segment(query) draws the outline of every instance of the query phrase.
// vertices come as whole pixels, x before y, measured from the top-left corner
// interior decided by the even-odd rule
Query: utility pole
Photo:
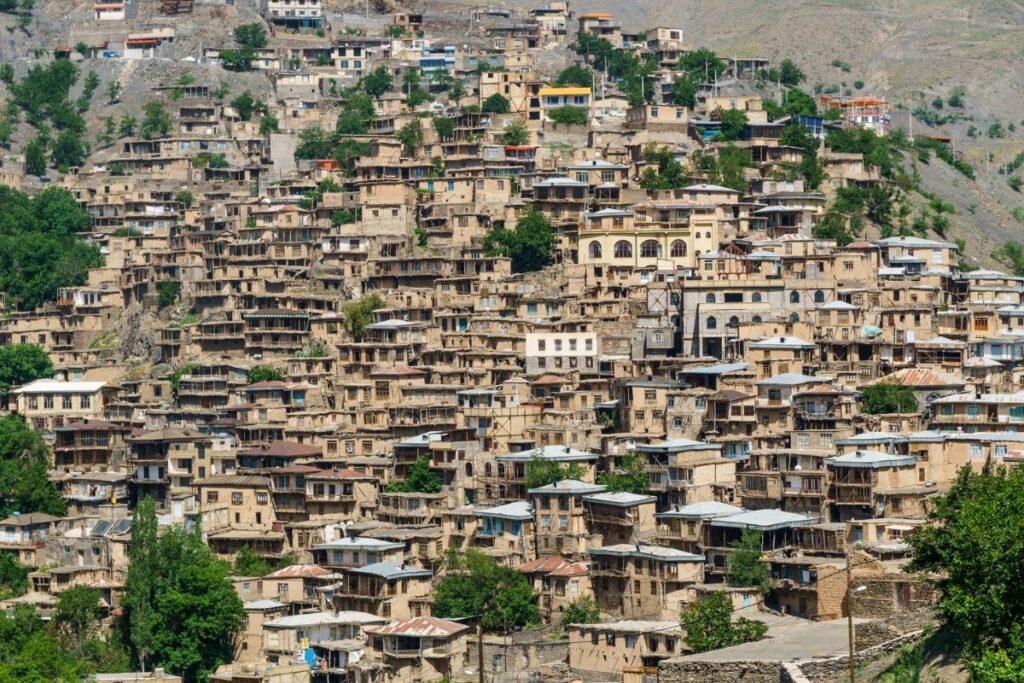
[[[846,583],[848,634],[848,659],[849,683],[855,683],[855,662],[854,657],[855,639],[855,635],[853,619],[853,602],[851,556],[850,548],[846,547]]]

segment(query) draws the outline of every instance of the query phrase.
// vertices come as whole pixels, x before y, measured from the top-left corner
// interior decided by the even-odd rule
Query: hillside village
[[[955,613],[942,599],[957,576],[937,559],[944,521],[972,487],[1014,482],[1024,443],[1024,277],[968,263],[965,243],[946,237],[953,206],[919,186],[918,163],[971,174],[947,137],[897,126],[897,104],[873,93],[808,93],[799,63],[714,54],[682,26],[626,32],[612,14],[557,0],[525,9],[477,8],[450,20],[378,2],[340,15],[315,0],[265,0],[258,8],[181,0],[97,0],[63,43],[25,49],[12,23],[0,121],[0,395],[0,634],[0,680],[205,681],[220,683],[410,683],[414,681],[789,681],[874,680]],[[997,257],[1024,269],[1024,248],[1009,242]],[[30,17],[32,2],[3,9],[12,17]]]

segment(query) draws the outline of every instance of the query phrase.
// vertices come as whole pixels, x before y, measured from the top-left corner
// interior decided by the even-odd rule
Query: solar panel
[[[109,533],[114,534],[123,534],[130,530],[132,522],[131,518],[123,518],[116,521],[112,526]]]
[[[90,536],[95,537],[103,537],[111,526],[110,522],[105,520],[101,520],[94,526],[90,533]]]

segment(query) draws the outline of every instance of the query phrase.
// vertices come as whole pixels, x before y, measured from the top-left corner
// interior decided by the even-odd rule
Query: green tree
[[[688,184],[688,179],[682,165],[676,158],[672,150],[667,146],[657,146],[652,143],[644,147],[643,154],[644,160],[648,166],[641,175],[641,187],[648,190],[671,189],[682,187]],[[713,163],[711,156],[706,158]]]
[[[47,166],[46,154],[48,145],[48,139],[43,133],[36,136],[24,147],[23,152],[25,160],[25,170],[29,175],[42,176],[46,174]]]
[[[448,141],[453,140],[456,126],[456,120],[452,118],[442,117],[433,117],[432,124],[439,137],[442,141]]]
[[[355,214],[349,209],[340,209],[335,211],[331,214],[330,219],[332,226],[337,227],[355,222],[356,218]]]
[[[564,466],[555,461],[538,456],[534,456],[527,464],[525,475],[525,484],[528,489],[538,488],[567,479],[581,480],[585,473],[584,468],[578,463],[570,463]]]
[[[726,66],[725,62],[716,55],[711,49],[701,48],[687,53],[678,61],[678,69],[684,72],[692,79],[700,83],[713,82],[716,76],[720,76],[724,73]]]
[[[238,26],[235,28],[234,33],[235,40],[240,46],[254,50],[266,47],[267,43],[267,32],[265,26],[260,23],[251,23]]]
[[[520,146],[527,145],[530,140],[530,132],[520,121],[511,121],[506,126],[503,131],[501,138],[504,145],[513,146]]]
[[[257,100],[247,89],[231,101],[231,105],[237,112],[242,121],[251,121],[252,115],[265,109],[265,105]]]
[[[645,462],[642,457],[632,453],[622,457],[616,470],[603,473],[599,476],[597,483],[606,486],[609,491],[615,492],[620,491],[638,494],[646,494],[650,486],[650,480],[645,468]]]
[[[181,288],[181,284],[176,280],[166,280],[159,283],[157,287],[157,296],[159,308],[165,308],[173,304],[178,298]]]
[[[0,554],[0,599],[7,599],[20,596],[27,592],[30,586],[28,578],[29,568],[21,565],[12,553],[4,552]]]
[[[1017,469],[975,473],[967,466],[962,469],[948,492],[933,500],[928,515],[929,523],[909,537],[914,557],[908,570],[935,572],[941,595],[939,611],[945,629],[965,654],[973,680],[996,681],[1017,681],[1024,670],[1024,542],[1019,531],[1024,525],[1024,471]]]
[[[673,104],[692,108],[696,105],[698,85],[697,82],[690,77],[685,75],[674,79],[671,94],[671,99]]]
[[[134,135],[137,124],[136,118],[128,114],[124,114],[119,121],[118,128],[118,133],[120,137],[130,137]]]
[[[101,596],[98,590],[88,586],[80,585],[68,589],[62,592],[56,604],[53,619],[53,624],[67,639],[73,651],[77,657],[81,657],[85,643],[91,631],[95,630],[97,623],[103,614],[100,605]]]
[[[536,602],[536,597],[524,576],[513,568],[498,565],[494,559],[475,549],[471,549],[462,554],[452,553],[447,560],[447,573],[438,585],[434,595],[433,614],[441,618],[459,619],[479,616],[483,630],[494,632],[508,632],[517,630],[539,621],[539,612]]]
[[[495,93],[485,99],[481,106],[481,111],[484,113],[507,114],[510,110],[510,101],[499,93]]]
[[[364,92],[372,98],[377,99],[390,90],[392,86],[393,80],[391,75],[386,67],[380,66],[365,76],[362,82],[362,88]]]
[[[567,106],[563,106],[552,109],[548,111],[548,117],[554,124],[571,125],[586,125],[589,120],[589,114],[587,109],[583,107]]]
[[[144,513],[147,519],[140,525],[148,527],[142,542],[136,539],[138,528],[134,525],[129,551],[130,560],[124,598],[124,603],[131,641],[142,669],[148,665],[161,666],[190,682],[204,680],[220,664],[231,661],[234,656],[234,640],[245,625],[245,613],[242,604],[228,577],[226,564],[216,559],[198,533],[174,526],[159,534],[155,534],[155,507],[149,502]],[[150,637],[145,641],[137,640],[135,630],[135,619],[141,619],[140,633]],[[138,577],[140,571],[148,572],[148,577]]]
[[[108,104],[116,104],[120,99],[121,94],[123,90],[123,86],[119,80],[113,80],[109,82],[106,91],[106,95]]]
[[[402,152],[407,156],[412,156],[415,152],[423,143],[423,132],[419,119],[414,119],[401,127],[398,131],[396,137],[402,146]]]
[[[357,341],[361,340],[366,327],[373,321],[373,311],[383,307],[385,302],[378,294],[371,294],[349,304],[344,307],[343,312],[345,324],[352,337]]]
[[[14,122],[8,118],[0,118],[0,147],[8,147],[10,144],[16,129]]]
[[[793,86],[797,86],[806,79],[805,75],[793,61],[789,59],[784,59],[781,63],[778,70],[778,82],[784,85]]]
[[[761,553],[761,535],[758,531],[751,529],[743,529],[740,538],[731,544],[732,549],[728,556],[727,569],[727,580],[733,586],[756,587],[765,593],[770,587],[768,565],[763,561]]]
[[[296,148],[295,159],[320,159],[331,158],[334,147],[334,137],[318,127],[311,127],[299,133],[299,142]]]
[[[724,592],[716,591],[705,599],[692,606],[683,613],[680,620],[686,635],[684,641],[696,653],[719,649],[747,642],[761,640],[767,632],[767,626],[761,622],[740,618],[734,621],[732,617],[732,603]]]
[[[0,401],[6,404],[8,392],[11,387],[22,385],[37,379],[53,376],[54,370],[50,357],[41,346],[30,344],[7,344],[0,347]]]
[[[562,70],[558,75],[555,81],[555,85],[559,87],[567,87],[571,86],[584,87],[592,87],[594,75],[590,68],[580,64],[574,64]]]
[[[279,131],[279,120],[273,113],[265,113],[260,120],[260,134],[266,136]]]
[[[997,249],[991,252],[991,257],[995,260],[1009,267],[1015,275],[1024,276],[1024,246],[1020,242],[1010,241],[1005,243]]]
[[[385,489],[389,492],[400,492],[437,493],[441,491],[443,482],[440,476],[430,468],[430,457],[426,454],[422,454],[409,466],[405,479],[401,481],[391,481]]]
[[[561,624],[563,627],[573,624],[588,624],[599,623],[601,617],[599,608],[593,596],[587,594],[576,598],[566,606],[561,618]]]
[[[154,100],[146,103],[144,107],[144,117],[140,129],[141,136],[145,139],[149,139],[159,137],[164,137],[170,134],[173,124],[171,117],[162,103]]]
[[[156,552],[158,532],[155,501],[148,496],[139,502],[133,514],[132,532],[127,554],[129,562],[122,601],[122,605],[126,613],[125,619],[127,640],[141,669],[146,671],[152,649],[153,637],[159,625],[157,621],[159,617],[155,606],[156,594],[157,569],[154,565],[157,561]]]
[[[748,122],[748,117],[744,111],[736,109],[731,109],[727,110],[717,110],[715,113],[720,123],[720,130],[715,140],[728,141],[735,141],[741,139],[745,128]]]
[[[909,413],[917,412],[918,404],[913,389],[896,382],[879,382],[865,387],[861,391],[861,399],[864,410],[870,414]]]
[[[272,572],[273,570],[269,562],[263,557],[257,554],[250,546],[246,545],[236,554],[234,565],[234,572],[237,576],[254,577],[262,577]]]
[[[49,450],[44,440],[19,417],[13,414],[0,418],[0,518],[4,518],[15,512],[25,514],[40,512],[62,517],[65,512],[65,502],[48,476],[49,464]]]
[[[511,258],[513,272],[529,272],[538,270],[551,263],[557,239],[554,231],[546,216],[537,209],[531,209],[518,220],[514,229],[510,231],[502,226],[493,227],[486,235],[484,245],[486,251],[491,254],[507,256]]]
[[[780,140],[780,144],[802,148],[803,156],[798,169],[805,182],[805,189],[810,190],[818,188],[825,177],[824,169],[817,155],[818,141],[805,126],[798,124],[791,124],[784,129]]]
[[[183,189],[175,194],[175,201],[179,202],[186,210],[191,207],[194,201],[194,195],[187,189]]]
[[[249,370],[247,377],[247,383],[252,384],[269,381],[278,382],[284,381],[285,377],[284,373],[277,369],[266,365],[256,365]]]

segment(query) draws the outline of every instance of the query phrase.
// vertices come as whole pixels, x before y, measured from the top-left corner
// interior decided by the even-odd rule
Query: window
[[[739,320],[737,316],[731,316],[728,322],[728,326],[733,327],[738,327],[739,323]]]
[[[80,398],[80,407],[83,409],[87,409],[91,407],[91,397],[88,395],[82,395]]]
[[[265,505],[268,501],[268,495],[266,491],[262,491],[260,492],[256,492],[255,497],[256,503],[260,505]]]
[[[800,296],[798,292],[794,291],[790,293],[789,299],[791,304],[796,304],[800,303]]]
[[[615,258],[631,258],[633,253],[632,246],[628,241],[622,240],[616,242],[614,248],[614,254]]]
[[[820,290],[817,290],[814,295],[814,303],[824,303],[825,297],[824,292]]]
[[[705,297],[705,302],[708,303],[715,303],[716,301],[716,297],[714,293],[708,293]]]
[[[588,251],[590,259],[597,259],[601,258],[602,254],[602,250],[600,242],[596,241],[592,241],[589,246]]]
[[[62,409],[67,410],[72,409],[72,397],[69,395],[64,395],[62,398]]]
[[[762,301],[762,297],[761,293],[757,292],[753,292],[751,297],[751,301],[755,303],[759,303]]]
[[[218,502],[218,491],[207,491],[207,503],[214,503]]]
[[[670,250],[670,255],[673,257],[682,257],[686,256],[687,250],[685,242],[682,240],[675,240],[671,243]]]
[[[657,258],[661,256],[661,245],[655,240],[647,240],[642,243],[640,249],[642,258]]]
[[[709,316],[706,321],[706,328],[710,330],[717,328],[717,319],[713,316]]]
[[[231,501],[232,505],[241,505],[243,502],[243,493],[239,492],[232,492],[231,497]]]

